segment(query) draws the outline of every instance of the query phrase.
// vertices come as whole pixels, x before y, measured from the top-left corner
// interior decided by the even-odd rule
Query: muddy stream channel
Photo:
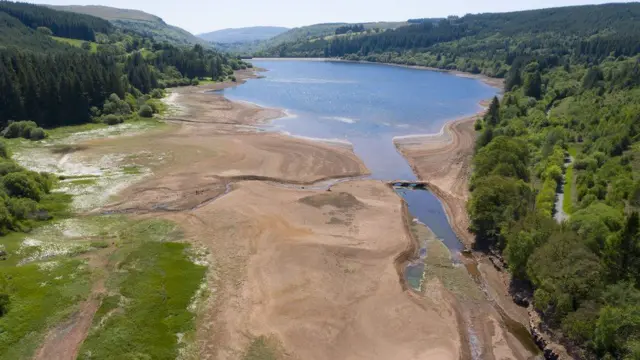
[[[451,228],[440,200],[423,186],[411,184],[419,180],[393,143],[394,138],[419,134],[434,134],[441,130],[446,121],[478,112],[478,102],[496,94],[498,90],[473,79],[462,78],[443,73],[401,68],[381,65],[295,61],[255,61],[254,65],[267,69],[263,78],[251,80],[241,86],[225,89],[220,92],[232,100],[251,102],[262,106],[285,109],[288,115],[261,128],[265,131],[278,131],[294,136],[329,142],[339,146],[352,146],[356,155],[360,157],[371,172],[369,179],[384,181],[392,185],[397,194],[404,199],[414,223],[424,224],[449,249],[453,266],[466,268],[469,275],[498,312],[505,328],[527,349],[534,353],[539,352],[527,328],[507,315],[491,298],[473,255],[463,255],[464,246]],[[414,292],[420,294],[426,267],[427,243],[422,242],[416,256],[407,263],[404,272],[405,281]],[[335,183],[355,179],[343,179],[322,182],[308,186],[273,184],[281,186],[311,189],[328,189]],[[473,329],[468,328],[470,346],[473,359],[482,357],[473,339]]]

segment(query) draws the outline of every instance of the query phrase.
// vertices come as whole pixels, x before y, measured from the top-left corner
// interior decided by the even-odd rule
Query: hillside
[[[183,29],[167,24],[159,17],[138,10],[122,9],[104,6],[96,6],[92,5],[84,6],[77,5],[59,6],[47,5],[48,7],[59,10],[90,15],[108,20],[119,28],[135,32],[143,36],[152,38],[158,42],[167,41],[171,43],[184,45],[191,44],[206,44],[206,42]]]
[[[623,39],[639,38],[640,30],[640,3],[570,7],[503,13],[490,13],[469,15],[440,20],[436,23],[424,22],[381,32],[353,34],[349,36],[328,38],[321,33],[310,33],[308,37],[285,36],[289,32],[273,39],[259,55],[266,56],[300,57],[344,57],[356,60],[365,60],[427,66],[473,72],[482,72],[491,76],[503,77],[514,57],[521,54],[525,44],[528,54],[548,53],[551,44],[562,52],[581,50],[593,51],[598,47],[606,46],[613,50],[628,54],[635,53],[636,48],[619,47]],[[505,59],[496,65],[495,59]]]
[[[544,324],[538,327],[553,329],[550,338],[564,345],[574,359],[640,359],[640,125],[640,2],[567,7],[506,13],[486,13],[447,18],[435,24],[417,21],[412,25],[381,32],[357,32],[333,36],[324,34],[290,40],[269,47],[263,55],[287,57],[339,57],[344,59],[426,66],[505,78],[505,92],[502,98],[494,98],[485,116],[474,124],[478,137],[471,165],[470,198],[467,204],[471,232],[475,235],[475,249],[503,259],[515,281],[510,285],[520,304],[532,304]],[[559,220],[553,216],[559,212],[566,214]]]
[[[289,30],[289,28],[282,27],[260,26],[255,27],[249,27],[241,28],[225,29],[197,35],[201,39],[211,42],[227,44],[232,43],[241,43],[268,40]]]
[[[314,39],[333,35],[338,28],[359,24],[341,23],[325,23],[321,24],[317,24],[290,29],[266,40],[249,42],[245,43],[227,44],[222,43],[216,44],[216,47],[224,51],[248,55],[249,54],[258,53],[275,47],[283,43],[304,42]],[[373,31],[374,29],[383,30],[393,29],[408,25],[408,22],[374,22],[362,24],[365,30]]]

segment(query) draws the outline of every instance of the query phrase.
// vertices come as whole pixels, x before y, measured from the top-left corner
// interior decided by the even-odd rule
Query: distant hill
[[[238,43],[226,43],[216,42],[215,47],[223,51],[236,53],[246,55],[253,54],[279,45],[284,43],[299,42],[316,38],[334,35],[336,30],[341,27],[351,25],[357,25],[354,23],[322,23],[290,29],[266,40],[257,40],[252,42]],[[376,29],[383,30],[393,29],[408,25],[408,22],[373,22],[369,23],[361,23],[367,31]]]
[[[289,28],[282,27],[262,26],[258,26],[256,27],[234,28],[220,30],[197,35],[198,37],[207,41],[224,44],[235,43],[241,43],[267,40],[283,33],[289,30]]]
[[[185,30],[178,27],[167,24],[160,17],[138,10],[122,9],[104,6],[90,5],[84,6],[78,5],[60,6],[46,5],[49,7],[58,10],[91,15],[108,20],[117,27],[133,31],[142,35],[151,37],[157,42],[167,41],[174,44],[206,44],[206,42]]]
[[[272,46],[287,42],[300,41],[300,40],[333,35],[338,28],[349,25],[354,25],[356,24],[344,23],[324,23],[300,27],[292,29],[275,37],[270,40],[268,45]],[[382,30],[393,29],[408,25],[408,22],[372,22],[370,23],[362,23],[366,31],[367,30],[378,29]]]

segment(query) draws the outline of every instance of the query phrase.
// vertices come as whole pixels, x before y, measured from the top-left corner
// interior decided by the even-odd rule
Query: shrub
[[[231,77],[230,75],[230,79],[232,82],[236,82],[237,80],[235,76],[233,74]]]
[[[47,137],[45,130],[44,132],[44,129],[37,127],[39,128],[33,128],[30,133],[29,139],[35,141],[41,140]]]
[[[197,78],[193,78],[195,79],[191,80],[191,85],[196,86],[200,85],[199,84],[199,80]]]
[[[106,100],[103,106],[103,114],[126,115],[130,114],[132,110],[129,104],[125,101],[120,99],[117,94],[111,94],[108,100]]]
[[[138,102],[135,97],[131,94],[130,93],[126,93],[125,97],[125,101],[129,106],[132,111],[136,111],[138,108]]]
[[[14,220],[11,214],[7,208],[3,199],[0,199],[0,235],[4,235],[8,233],[13,227]]]
[[[152,101],[147,102],[147,104],[152,110],[154,114],[159,113],[160,109],[160,106],[159,101],[155,100],[150,100]]]
[[[4,131],[4,138],[15,138],[22,137],[28,139],[30,138],[30,134],[33,129],[37,128],[37,124],[32,121],[19,121],[10,123],[8,127]]]
[[[41,197],[41,191],[39,186],[34,179],[24,172],[14,172],[6,175],[2,180],[4,186],[10,196],[17,197],[28,198],[37,201],[39,201]]]
[[[139,111],[138,114],[142,117],[146,118],[150,118],[152,117],[154,112],[152,108],[148,105],[144,104],[146,105],[141,106]]]
[[[19,220],[23,220],[31,218],[38,210],[38,203],[31,199],[27,198],[10,198],[7,203],[7,207],[9,211],[15,219]]]
[[[37,32],[38,32],[44,35],[50,36],[54,35],[53,34],[52,30],[47,27],[41,26],[39,27],[37,27]]]
[[[10,160],[4,160],[0,161],[0,176],[4,176],[10,173],[23,171],[23,168],[22,168],[16,163]]]
[[[5,142],[4,141],[0,141],[0,158],[4,158],[5,159],[9,158],[10,155]]]
[[[164,95],[163,91],[160,89],[154,89],[150,94],[152,98],[157,99],[159,99],[163,97]]]
[[[103,122],[108,125],[114,125],[119,124],[124,122],[124,118],[121,116],[119,116],[114,114],[110,114],[103,117]]]

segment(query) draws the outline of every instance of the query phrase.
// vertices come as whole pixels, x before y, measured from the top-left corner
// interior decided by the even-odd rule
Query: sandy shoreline
[[[165,101],[170,108],[164,120],[169,126],[128,136],[86,140],[81,149],[71,155],[73,162],[96,163],[107,156],[128,159],[148,174],[119,193],[117,199],[95,211],[125,214],[130,217],[168,219],[180,225],[188,242],[206,251],[210,265],[206,283],[209,296],[197,311],[197,359],[241,359],[258,336],[267,338],[278,358],[305,359],[424,359],[447,360],[470,359],[477,352],[484,359],[528,359],[530,355],[509,332],[463,268],[452,266],[448,251],[431,235],[431,246],[440,246],[439,258],[430,259],[434,267],[421,294],[407,288],[403,275],[403,263],[415,254],[417,237],[413,233],[406,208],[400,197],[385,182],[361,179],[369,170],[348,146],[257,130],[257,126],[286,115],[284,111],[226,99],[223,95],[209,92],[236,85],[257,76],[253,71],[237,71],[238,82],[172,89]],[[447,122],[439,135],[401,139],[401,147],[418,175],[438,162],[464,160],[474,134],[470,119]],[[434,187],[446,185],[454,169],[438,172]],[[435,188],[444,205],[461,203],[459,199]],[[455,194],[464,181],[464,175],[445,190]],[[453,224],[457,222],[456,211],[446,210]],[[442,154],[460,154],[451,158]]]

